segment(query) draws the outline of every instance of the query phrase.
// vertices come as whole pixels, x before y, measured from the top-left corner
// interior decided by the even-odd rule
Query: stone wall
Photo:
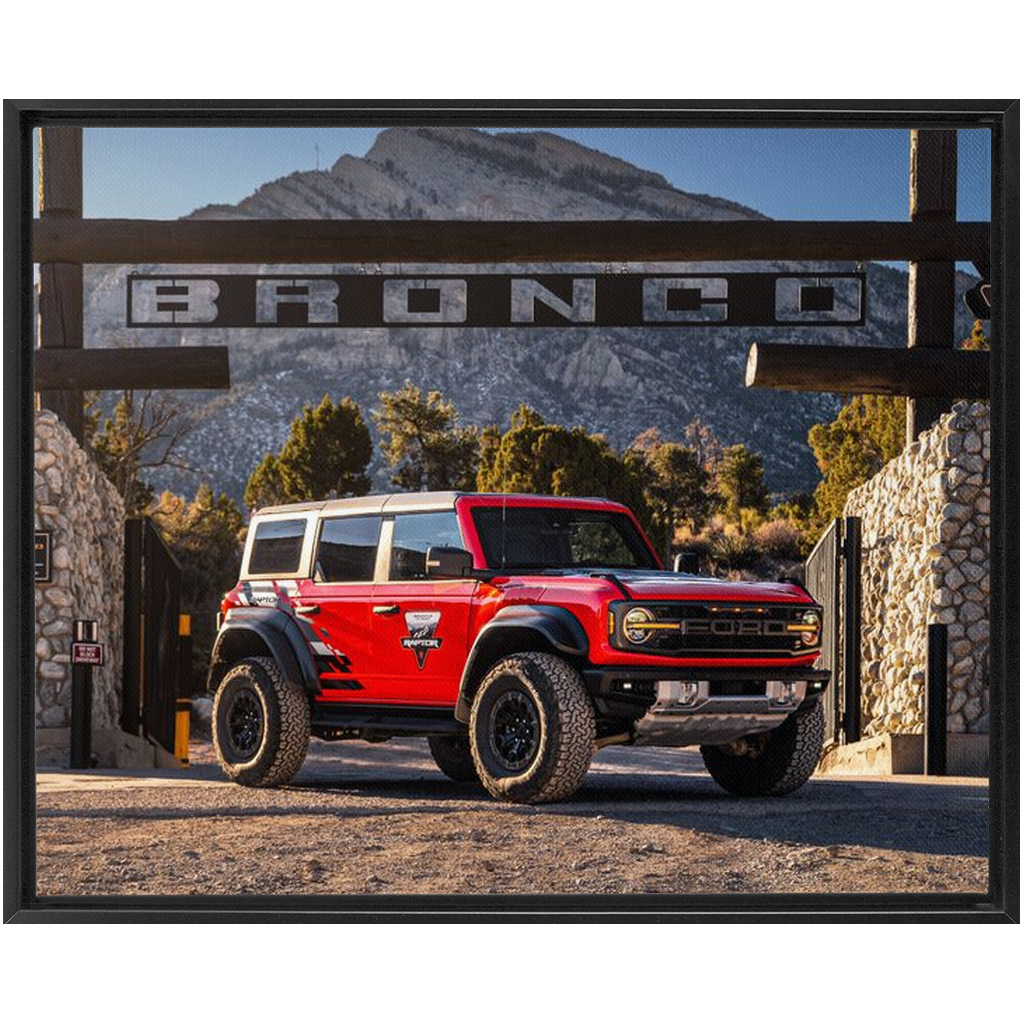
[[[949,633],[947,730],[954,733],[988,731],[989,661],[990,421],[987,404],[962,402],[867,483],[849,494],[844,514],[862,517],[862,730],[865,735],[924,732],[924,691],[928,623],[947,623]]]
[[[35,530],[51,530],[51,583],[37,583],[35,589],[36,652],[35,705],[37,727],[62,727],[70,725],[71,701],[71,673],[70,656],[74,618],[97,620],[99,641],[105,646],[105,665],[93,669],[93,728],[116,726],[119,718],[121,689],[124,533],[124,505],[116,489],[53,412],[42,410],[35,415]]]

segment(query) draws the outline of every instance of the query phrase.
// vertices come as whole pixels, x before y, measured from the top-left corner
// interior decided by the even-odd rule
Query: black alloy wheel
[[[248,761],[259,748],[262,741],[265,722],[262,705],[257,695],[251,688],[241,688],[234,694],[227,711],[227,737],[230,750],[237,755],[237,761]]]
[[[510,771],[517,771],[529,765],[537,753],[540,731],[540,722],[536,706],[525,693],[517,690],[509,690],[502,694],[495,703],[490,716],[490,743],[493,753],[504,768]]]

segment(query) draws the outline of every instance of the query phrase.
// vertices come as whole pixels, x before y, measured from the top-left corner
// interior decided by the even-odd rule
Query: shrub
[[[797,524],[790,519],[782,518],[763,523],[753,532],[753,541],[759,551],[766,557],[777,561],[788,560],[797,560],[803,556],[806,543],[803,533]]]
[[[754,508],[740,508],[739,530],[742,534],[754,534],[765,522],[765,517],[762,512]]]
[[[753,568],[757,563],[759,556],[759,551],[751,538],[743,535],[731,535],[723,534],[714,538],[711,544],[711,557],[719,571],[724,570],[740,570]]]

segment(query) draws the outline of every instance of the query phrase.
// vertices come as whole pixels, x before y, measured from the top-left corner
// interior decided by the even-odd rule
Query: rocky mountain
[[[744,442],[763,454],[770,488],[780,491],[812,487],[817,474],[805,437],[810,426],[834,415],[838,402],[833,396],[746,390],[742,381],[747,348],[754,340],[820,340],[823,332],[773,329],[370,329],[204,330],[128,331],[124,325],[126,272],[159,273],[165,268],[92,267],[87,270],[86,336],[98,344],[229,345],[233,386],[229,393],[183,393],[192,426],[184,455],[198,471],[190,476],[164,470],[154,483],[190,493],[202,478],[240,499],[247,477],[265,452],[279,447],[301,405],[327,394],[354,397],[368,415],[380,392],[410,381],[453,398],[464,422],[506,425],[513,410],[526,401],[549,419],[603,433],[619,448],[652,424],[672,438],[696,415],[711,424],[725,443]],[[329,170],[297,172],[264,185],[235,206],[206,206],[190,216],[209,219],[294,218],[553,220],[634,219],[699,220],[764,219],[762,214],[725,199],[683,192],[659,175],[546,132],[488,134],[468,128],[384,130],[364,158],[343,155]],[[907,274],[884,266],[869,265],[868,323],[862,328],[828,328],[827,336],[839,344],[900,344],[906,333]],[[797,269],[796,264],[630,265],[630,271]],[[352,273],[367,268],[321,266],[229,268],[234,272]],[[376,483],[386,490],[388,477],[378,462]],[[416,272],[420,268],[404,265],[384,272]],[[962,329],[966,337],[972,322],[964,309]],[[216,268],[190,267],[189,273],[213,272]],[[831,265],[832,269],[853,270],[849,263]]]

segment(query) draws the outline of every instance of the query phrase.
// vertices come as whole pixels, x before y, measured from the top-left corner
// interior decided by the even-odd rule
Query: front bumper
[[[773,730],[806,701],[817,698],[828,686],[831,674],[822,670],[781,666],[756,669],[698,669],[588,670],[583,672],[599,712],[616,718],[627,713],[633,719],[632,734],[635,745],[678,746],[726,743],[746,735]]]

